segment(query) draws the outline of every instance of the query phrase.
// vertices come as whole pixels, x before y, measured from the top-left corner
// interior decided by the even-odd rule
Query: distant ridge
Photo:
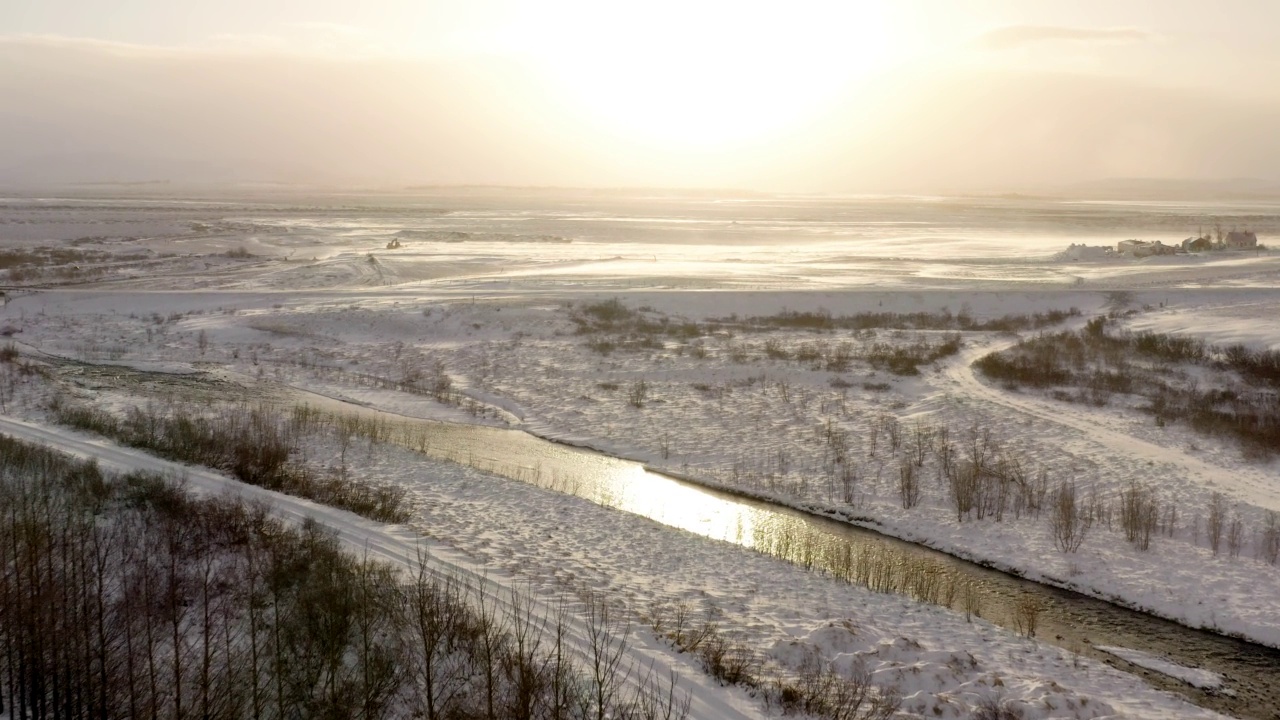
[[[1259,178],[1193,179],[1150,178],[1109,178],[1078,183],[1063,187],[1059,190],[1062,194],[1077,197],[1107,199],[1166,200],[1243,199],[1280,199],[1280,181]]]
[[[712,198],[729,197],[767,197],[776,194],[767,191],[739,188],[721,188],[625,186],[603,186],[597,187],[583,186],[530,185],[473,184],[415,184],[403,186],[403,191],[448,194],[482,194],[494,192],[505,193],[542,194],[581,193],[603,196],[629,196],[642,195],[656,197],[708,197]]]

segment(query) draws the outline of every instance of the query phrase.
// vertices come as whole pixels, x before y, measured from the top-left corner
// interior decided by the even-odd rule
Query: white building
[[[1118,242],[1117,250],[1119,254],[1138,258],[1159,255],[1172,255],[1178,253],[1178,247],[1165,245],[1160,241],[1149,242],[1135,239]]]
[[[1059,259],[1067,261],[1082,261],[1101,260],[1108,259],[1114,256],[1114,251],[1108,246],[1089,246],[1083,243],[1078,245],[1073,243],[1069,247],[1059,254]]]

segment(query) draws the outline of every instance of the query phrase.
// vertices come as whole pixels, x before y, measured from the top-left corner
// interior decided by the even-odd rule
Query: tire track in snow
[[[404,526],[391,526],[371,521],[349,512],[247,484],[209,470],[173,462],[79,433],[0,416],[0,432],[25,441],[38,443],[75,456],[96,460],[102,468],[116,472],[145,471],[182,476],[189,488],[202,493],[230,493],[248,500],[266,500],[278,516],[295,524],[311,518],[337,533],[338,538],[352,552],[388,563],[409,573],[410,578],[418,569],[419,551],[428,560],[430,571],[439,577],[457,577],[505,608],[512,609],[514,594],[522,593],[524,603],[531,605],[536,616],[556,618],[556,605],[518,589],[520,580],[475,565],[449,546],[426,538]],[[634,690],[651,674],[654,680],[665,681],[673,671],[680,677],[680,690],[691,692],[690,720],[760,720],[766,716],[750,698],[736,688],[723,688],[693,665],[689,656],[677,657],[665,644],[643,631],[621,635],[634,666],[627,679],[627,686]],[[571,611],[566,620],[568,642],[585,657],[590,647],[587,623]]]
[[[1124,456],[1145,459],[1155,464],[1171,468],[1202,486],[1221,490],[1233,495],[1238,499],[1267,509],[1280,511],[1280,479],[1268,476],[1254,467],[1230,469],[1208,463],[1177,448],[1154,444],[1124,433],[1108,429],[1067,403],[1052,403],[1024,395],[1013,395],[982,382],[973,366],[975,361],[986,354],[1005,350],[1017,343],[1019,339],[1006,339],[987,345],[969,348],[962,353],[960,359],[945,370],[945,375],[968,395],[1045,422],[1070,428],[1079,432],[1088,440],[1116,451]]]

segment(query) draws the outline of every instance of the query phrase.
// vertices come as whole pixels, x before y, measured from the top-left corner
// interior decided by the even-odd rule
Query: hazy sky
[[[224,0],[220,2],[5,0],[0,12],[0,183],[150,179],[332,183],[726,187],[835,192],[1021,190],[1110,177],[1218,178],[1257,177],[1280,181],[1280,1],[898,0],[891,2],[601,2],[470,0]]]

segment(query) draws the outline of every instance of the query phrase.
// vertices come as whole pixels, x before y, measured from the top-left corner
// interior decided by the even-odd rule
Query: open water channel
[[[1241,718],[1280,720],[1280,650],[1192,628],[1068,590],[1051,587],[860,527],[760,500],[702,486],[648,469],[639,463],[548,440],[517,430],[416,419],[294,389],[268,395],[277,402],[305,404],[323,410],[378,420],[390,440],[433,457],[585,499],[711,539],[741,545],[845,581],[947,607],[1025,633],[1030,608],[1034,608],[1036,638],[1144,677],[1151,684],[1180,694],[1199,705]],[[211,382],[208,376],[173,375],[61,360],[56,362],[91,384],[159,385],[188,397],[216,395],[225,401],[245,389],[234,382]],[[1122,646],[1223,675],[1225,687],[1212,691],[1200,690],[1176,679],[1138,667],[1094,648],[1095,644]]]
[[[642,464],[539,438],[521,431],[414,419],[305,393],[298,400],[327,410],[371,416],[385,422],[394,440],[434,457],[583,498],[715,540],[741,545],[846,581],[948,607],[1024,633],[1033,614],[1036,638],[1138,674],[1154,685],[1184,695],[1197,704],[1242,718],[1280,719],[1280,650],[1188,627],[1067,590],[1051,587],[859,527],[754,499],[711,489],[648,469]],[[1095,644],[1121,646],[1162,657],[1182,665],[1210,670],[1225,677],[1225,688],[1212,691],[1196,689],[1179,680],[1143,669],[1094,648]]]

